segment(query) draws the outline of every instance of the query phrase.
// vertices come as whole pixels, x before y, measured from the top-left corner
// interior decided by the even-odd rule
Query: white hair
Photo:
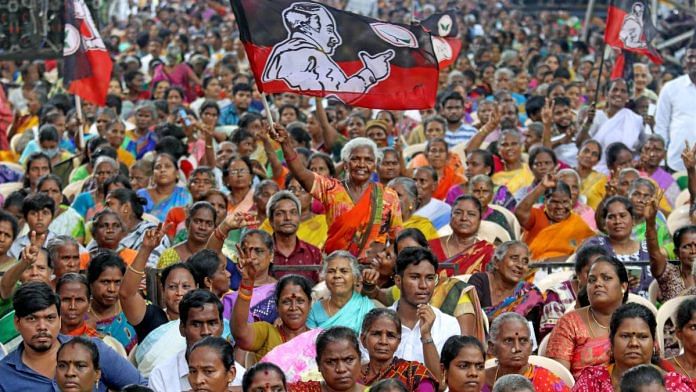
[[[341,151],[341,161],[348,162],[354,150],[358,148],[368,148],[372,150],[374,157],[376,162],[381,160],[383,156],[382,152],[378,148],[374,141],[368,138],[362,137],[358,137],[351,140],[345,144]]]
[[[332,261],[336,259],[343,258],[348,260],[350,264],[352,272],[355,282],[360,281],[361,274],[357,258],[349,252],[345,250],[336,250],[328,255],[324,260],[322,267],[321,274],[321,279],[324,280],[328,269],[328,264]]]
[[[118,162],[112,158],[108,156],[104,156],[102,155],[97,158],[93,166],[95,169],[103,163],[107,163],[112,166],[115,170],[119,170],[120,168]]]
[[[533,385],[530,380],[523,376],[518,374],[509,374],[500,377],[495,383],[492,388],[492,392],[534,392],[535,390]]]
[[[301,216],[301,204],[298,198],[294,194],[286,190],[282,190],[272,195],[268,202],[266,210],[266,216],[271,220],[277,205],[280,201],[285,200],[289,200],[294,203],[298,212]]]
[[[569,176],[571,175],[575,177],[578,183],[578,187],[582,185],[582,181],[580,175],[574,169],[570,168],[566,168],[561,170],[557,173],[557,177]]]

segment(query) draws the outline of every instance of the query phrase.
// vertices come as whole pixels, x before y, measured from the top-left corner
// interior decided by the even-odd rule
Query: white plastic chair
[[[469,280],[472,274],[464,274],[460,275],[457,275],[453,277],[463,282],[468,283]]]
[[[23,187],[23,183],[21,182],[8,182],[10,183],[6,183],[0,184],[0,195],[1,195],[5,198],[7,198],[11,193],[21,189]]]
[[[545,356],[549,340],[550,340],[551,333],[548,333],[542,340],[539,345],[538,350],[538,355],[541,356]]]
[[[653,280],[649,286],[648,292],[649,300],[652,304],[657,305],[658,298],[660,294],[660,290],[659,285],[656,279],[654,280]]]
[[[403,153],[404,158],[407,162],[411,160],[415,154],[425,151],[426,143],[419,143],[421,144],[416,144],[408,146],[404,148]]]
[[[670,214],[667,219],[667,226],[668,230],[672,235],[680,228],[691,224],[690,220],[689,211],[690,205],[681,205],[673,210]]]
[[[643,305],[653,312],[653,313],[657,318],[658,312],[658,311],[654,304],[653,304],[648,300],[638,295],[631,293],[630,292],[628,298],[627,302],[630,303],[637,303]]]
[[[466,154],[465,150],[467,146],[468,143],[460,143],[455,146],[449,150],[450,155],[451,154],[458,154],[463,165],[465,170],[466,166]]]
[[[690,199],[690,194],[688,189],[682,190],[675,200],[675,207],[686,205],[687,205]]]
[[[530,355],[528,362],[533,365],[544,368],[556,375],[562,380],[571,388],[574,386],[575,382],[571,372],[564,366],[560,363],[550,358],[536,355]],[[488,369],[495,367],[497,364],[497,359],[493,359],[486,360],[485,364],[485,368]]]
[[[664,342],[664,327],[667,320],[672,320],[673,325],[677,326],[674,318],[676,315],[677,309],[684,300],[696,298],[693,294],[689,296],[680,296],[669,300],[662,304],[657,314],[656,321],[657,319],[657,339],[661,352],[664,352],[665,347]]]
[[[543,292],[545,292],[559,283],[568,280],[576,273],[572,270],[568,271],[563,271],[555,272],[549,275],[543,279],[535,285]]]
[[[480,238],[485,240],[493,244],[496,244],[512,240],[511,239],[510,234],[504,228],[497,224],[493,222],[485,221],[481,221],[479,229],[477,234]]]
[[[508,224],[512,230],[516,240],[521,238],[522,230],[521,226],[518,220],[514,214],[503,206],[493,204],[489,204],[489,207],[503,214],[507,220]]]

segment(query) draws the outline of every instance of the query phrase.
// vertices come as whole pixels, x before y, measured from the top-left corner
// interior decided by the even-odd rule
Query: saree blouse
[[[546,356],[553,359],[566,361],[570,363],[570,370],[573,374],[573,376],[577,378],[583,370],[589,367],[605,364],[609,362],[609,355],[611,347],[610,342],[608,337],[595,338],[581,317],[578,310],[575,310],[562,316],[553,329],[547,347]]]
[[[188,190],[185,187],[175,186],[173,193],[163,200],[155,203],[150,194],[149,190],[146,188],[138,190],[137,195],[144,198],[148,203],[144,206],[144,211],[156,217],[160,222],[164,222],[166,220],[167,214],[172,208],[186,206],[192,203],[192,197]]]
[[[607,365],[593,366],[586,369],[579,376],[572,390],[574,392],[613,392],[615,391],[611,378],[611,374],[615,364]],[[692,392],[695,390],[692,382],[687,377],[675,372],[668,372],[663,375],[666,391],[671,392]]]

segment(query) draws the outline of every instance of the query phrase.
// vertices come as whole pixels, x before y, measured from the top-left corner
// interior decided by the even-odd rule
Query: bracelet
[[[295,152],[294,156],[290,157],[286,157],[286,159],[285,159],[287,163],[289,163],[295,160],[296,158],[297,160],[298,154],[296,153]]]
[[[253,296],[245,294],[240,291],[238,293],[238,299],[240,299],[245,300],[250,302],[252,297]]]
[[[128,270],[138,275],[143,276],[145,275],[145,271],[139,271],[137,270],[131,265],[132,266],[128,266]]]
[[[241,290],[245,290],[251,292],[253,292],[254,288],[254,286],[252,285],[249,286],[242,284],[241,283],[239,289]]]
[[[434,339],[433,341],[432,337],[425,339],[421,338],[421,342],[423,345],[430,344],[434,344]]]
[[[213,146],[212,144],[206,144],[205,147],[207,148],[211,148],[212,150]]]

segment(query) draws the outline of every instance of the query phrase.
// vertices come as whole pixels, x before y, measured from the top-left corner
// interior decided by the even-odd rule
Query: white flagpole
[[[85,147],[84,132],[84,119],[81,104],[81,97],[76,94],[75,97],[76,112],[78,117],[79,123],[78,138],[79,138],[78,142],[78,146],[80,150],[84,151]]]
[[[262,97],[262,101],[266,113],[266,117],[269,124],[272,129],[274,124],[274,123],[272,114],[267,100],[267,96],[262,91],[261,95]]]

